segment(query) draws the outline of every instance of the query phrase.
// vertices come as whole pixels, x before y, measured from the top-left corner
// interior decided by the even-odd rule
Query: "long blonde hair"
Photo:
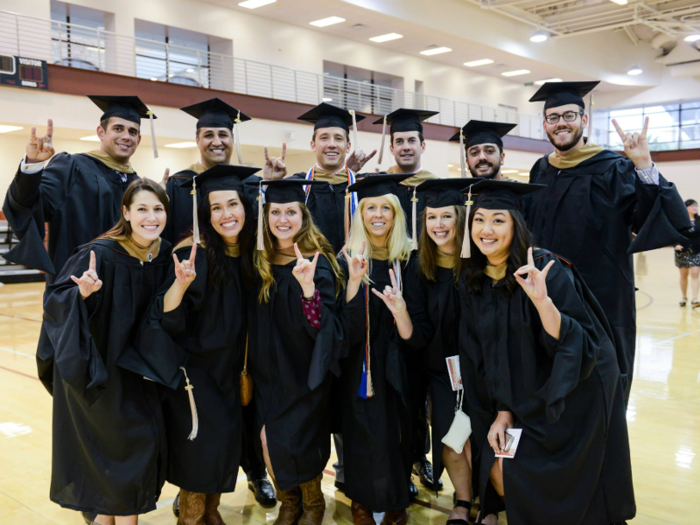
[[[387,247],[389,254],[389,260],[407,261],[411,255],[412,247],[412,241],[406,230],[406,218],[398,197],[391,194],[382,196],[389,202],[394,214],[394,223],[388,235],[387,242]],[[362,243],[366,244],[364,258],[369,261],[370,267],[369,271],[371,274],[372,245],[363,221],[363,213],[367,204],[367,199],[362,199],[353,217],[349,238],[347,244],[348,254],[352,256],[359,254],[362,248]]]
[[[331,266],[335,279],[336,296],[342,291],[344,284],[344,274],[338,263],[331,245],[315,224],[305,204],[299,203],[302,216],[302,224],[294,239],[302,252],[317,252],[326,257]],[[262,284],[258,299],[261,304],[269,301],[271,288],[275,282],[272,265],[275,249],[273,237],[271,233],[268,219],[270,206],[268,202],[259,212],[263,214],[264,250],[256,250],[253,259],[254,267],[261,278]]]

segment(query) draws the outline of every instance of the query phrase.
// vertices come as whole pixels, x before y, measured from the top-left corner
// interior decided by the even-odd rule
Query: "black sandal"
[[[454,505],[454,507],[464,507],[467,511],[467,520],[463,519],[451,519],[447,520],[446,525],[469,525],[469,517],[472,506],[472,504],[470,501],[462,500],[457,500]]]
[[[694,300],[693,300],[691,304],[691,306],[693,309],[698,308],[700,307],[700,301]]]
[[[685,307],[687,303],[687,298],[683,298],[679,303],[679,304],[681,307]]]

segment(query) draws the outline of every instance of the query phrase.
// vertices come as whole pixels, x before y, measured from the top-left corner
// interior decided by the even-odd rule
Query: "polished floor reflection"
[[[678,275],[670,248],[637,257],[638,339],[634,381],[628,414],[638,510],[637,525],[700,524],[700,460],[697,456],[700,451],[700,309],[679,308]],[[0,510],[0,525],[78,525],[83,523],[78,513],[62,509],[48,500],[50,461],[51,417],[51,399],[36,378],[34,357],[40,326],[43,284],[0,286]],[[229,525],[273,522],[276,516],[275,508],[268,511],[257,506],[242,475],[236,492],[222,497],[222,514]],[[451,485],[444,475],[445,488],[439,496],[422,489],[417,503],[411,506],[411,521],[415,524],[444,524],[452,499]],[[330,461],[323,485],[328,505],[324,523],[352,524],[348,500],[334,488]],[[157,510],[140,518],[142,524],[175,524],[170,505],[177,489],[166,485]]]

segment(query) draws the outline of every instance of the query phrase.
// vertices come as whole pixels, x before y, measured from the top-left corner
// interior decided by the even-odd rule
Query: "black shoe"
[[[434,481],[434,473],[432,465],[427,459],[424,458],[418,462],[414,463],[412,473],[418,476],[422,485],[432,490],[437,491],[441,490],[443,487],[442,481],[438,479],[436,484]]]
[[[179,491],[175,498],[172,505],[172,511],[175,517],[179,517],[179,507],[180,493]]]
[[[409,501],[412,502],[416,500],[418,496],[419,492],[418,489],[411,479],[409,482]]]
[[[90,525],[93,523],[97,516],[98,515],[90,512],[86,512],[82,511],[81,514],[86,524]]]
[[[334,483],[334,485],[339,492],[345,493],[345,483],[336,479]]]
[[[254,493],[256,502],[267,509],[275,506],[277,502],[275,490],[274,488],[267,478],[248,481],[248,488]]]

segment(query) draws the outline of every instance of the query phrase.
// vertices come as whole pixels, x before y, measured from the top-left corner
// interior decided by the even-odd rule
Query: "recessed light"
[[[188,73],[194,73],[195,71],[194,69],[190,68],[185,71]]]
[[[267,5],[271,4],[276,2],[276,0],[247,0],[242,2],[238,3],[239,6],[249,9],[255,9]]]
[[[700,40],[700,34],[693,34],[686,36],[684,39],[685,42],[691,42],[689,43],[695,42]]]
[[[173,73],[171,73],[167,75],[169,76],[167,77],[171,78],[175,76]]]
[[[150,80],[156,82],[154,81],[158,81],[158,78],[154,77],[151,77]]]
[[[506,76],[507,77],[523,75],[530,74],[530,71],[525,69],[520,69],[522,70],[516,70],[505,72],[502,73],[502,76]]]
[[[453,50],[451,48],[445,47],[433,47],[435,48],[430,48],[420,52],[420,54],[427,56],[430,56],[445,53],[450,52]]]
[[[193,148],[197,147],[197,143],[195,142],[183,142],[179,143],[174,143],[165,145],[166,148],[182,149],[189,148]]]
[[[370,38],[369,39],[369,40],[377,43],[381,43],[399,39],[403,38],[403,35],[396,33],[390,33],[388,34],[382,35]]]
[[[330,97],[323,97],[322,100],[322,102],[331,102],[334,100]]]
[[[643,70],[637,66],[633,66],[627,73],[628,75],[635,76],[639,75],[643,73]]]
[[[558,78],[551,78],[549,79],[539,80],[534,82],[534,84],[538,85],[542,85],[546,83],[558,82],[562,82],[562,79]]]
[[[468,67],[475,67],[492,64],[494,63],[494,61],[490,59],[481,59],[479,60],[472,61],[468,62],[465,62],[464,65]]]
[[[548,34],[542,31],[538,31],[533,34],[530,39],[531,42],[540,43],[545,41],[549,38]]]
[[[97,142],[101,141],[97,135],[94,135],[90,136],[82,137],[78,140],[84,141]]]
[[[628,0],[611,0],[611,2],[612,2],[619,5],[626,5],[628,4]]]
[[[325,27],[344,22],[347,21],[343,18],[335,16],[330,17],[310,22],[310,26],[311,25],[318,27]]]
[[[503,169],[502,168],[501,173],[508,174],[514,174],[519,173],[519,170],[515,169]]]
[[[0,133],[6,133],[10,132],[24,129],[23,127],[15,126],[4,125],[0,125]]]

